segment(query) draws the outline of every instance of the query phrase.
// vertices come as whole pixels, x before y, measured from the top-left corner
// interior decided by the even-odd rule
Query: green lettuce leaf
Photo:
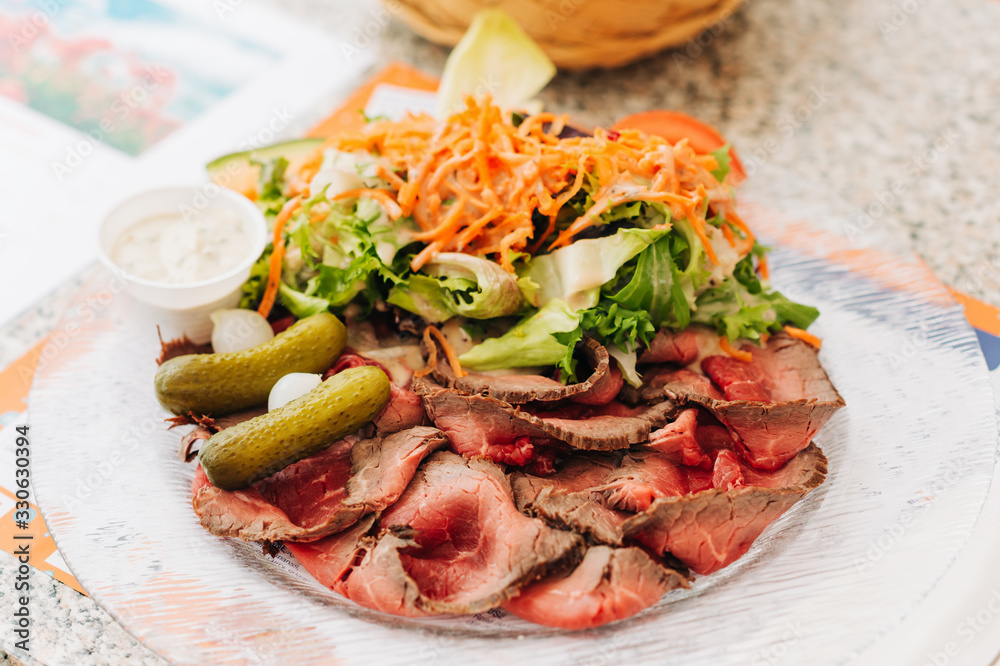
[[[274,216],[279,212],[287,199],[282,193],[285,173],[289,163],[283,156],[274,159],[255,163],[260,166],[258,177],[257,198],[256,203],[264,212],[268,216]]]
[[[640,253],[634,262],[630,262],[620,270],[615,279],[603,287],[602,292],[606,298],[631,311],[644,311],[654,327],[669,325],[679,328],[685,327],[690,320],[691,306],[682,284],[683,280],[675,255],[679,258],[687,249],[687,240],[682,236],[672,234],[661,238]]]
[[[401,284],[392,287],[386,300],[391,304],[418,315],[431,323],[443,322],[455,316],[455,312],[451,309],[449,296],[457,291],[464,293],[475,288],[475,283],[462,280],[442,281],[435,278],[419,274],[414,274]]]
[[[521,107],[539,92],[556,75],[556,67],[544,52],[504,10],[497,8],[486,8],[476,14],[465,34],[449,55],[438,91],[438,116],[442,118],[464,105],[465,95],[481,96],[485,92],[490,93],[498,106],[505,109]]]
[[[728,143],[711,153],[716,159],[718,167],[710,172],[721,184],[731,169],[731,158],[729,152],[731,147]]]
[[[706,290],[698,296],[692,321],[713,326],[718,332],[732,340],[742,337],[753,340],[760,340],[762,334],[779,331],[785,323],[806,330],[820,314],[816,308],[791,301],[778,291],[766,291],[753,270],[752,260],[749,255],[738,263],[733,276],[716,286]]]
[[[256,309],[262,299],[266,286],[269,270],[270,257],[273,250],[273,245],[269,243],[261,255],[251,268],[250,275],[241,287],[241,295],[239,307],[245,309]]]
[[[596,307],[582,311],[581,316],[581,329],[597,339],[606,346],[613,344],[623,351],[634,351],[638,342],[647,346],[655,335],[657,327],[652,323],[649,312],[642,310],[630,310],[609,299],[602,299]]]
[[[521,321],[500,337],[487,339],[459,357],[462,366],[473,370],[484,371],[518,367],[556,365],[566,362],[568,341],[557,340],[557,335],[577,331],[581,314],[561,299],[552,299],[543,307]],[[571,355],[575,342],[569,349]]]
[[[388,302],[420,315],[434,323],[444,321],[455,315],[476,319],[490,319],[517,314],[525,309],[526,303],[522,295],[520,280],[494,262],[462,253],[441,253],[423,267],[423,274],[416,274],[393,286],[387,298]]]
[[[542,306],[554,299],[564,300],[572,309],[583,309],[597,305],[601,286],[614,278],[621,266],[667,234],[669,230],[652,230],[629,228],[621,229],[612,236],[580,240],[545,255],[537,256],[530,262],[524,275],[538,287],[534,294],[533,306]]]
[[[294,290],[283,282],[279,284],[278,297],[279,302],[284,306],[297,318],[304,318],[327,310],[330,306],[330,302],[323,298],[313,296],[309,296],[301,292]]]

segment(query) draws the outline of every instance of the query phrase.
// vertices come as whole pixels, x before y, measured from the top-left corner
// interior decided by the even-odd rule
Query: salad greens
[[[493,261],[463,253],[442,252],[416,272],[410,269],[411,258],[424,246],[413,238],[418,228],[409,216],[391,220],[377,200],[362,197],[332,202],[326,193],[330,180],[327,173],[324,187],[304,202],[286,227],[287,247],[277,301],[299,319],[325,310],[340,311],[353,302],[361,306],[362,316],[376,307],[396,306],[435,324],[456,318],[473,329],[476,322],[509,322],[503,335],[486,339],[459,357],[464,367],[481,372],[514,367],[556,366],[565,382],[575,379],[574,349],[584,334],[592,336],[609,348],[630,383],[640,381],[635,368],[636,349],[647,345],[660,327],[678,331],[693,323],[708,325],[729,338],[757,340],[787,324],[806,329],[819,314],[814,308],[799,304],[768,288],[755,269],[754,260],[765,252],[757,243],[744,257],[731,256],[728,266],[710,266],[704,242],[686,219],[673,219],[668,207],[656,202],[628,202],[611,208],[601,216],[596,235],[548,252],[516,254],[514,275]],[[272,220],[286,203],[287,165],[281,157],[261,164],[258,203]],[[260,300],[267,277],[271,251],[270,245],[253,268],[243,288],[242,307],[252,307]],[[347,164],[368,184],[373,184],[371,163],[378,159],[339,155],[324,158],[324,163]],[[589,176],[580,193],[565,206],[584,210],[601,183]],[[709,241],[719,257],[728,255],[719,220],[711,219]],[[725,178],[729,160],[727,150],[719,149],[717,179]]]

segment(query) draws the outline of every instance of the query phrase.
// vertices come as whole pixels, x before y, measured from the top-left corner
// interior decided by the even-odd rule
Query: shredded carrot
[[[755,236],[746,224],[734,210],[728,210],[725,219],[732,222],[745,234],[745,252],[749,252],[753,248],[755,240]]]
[[[465,377],[467,374],[462,368],[454,350],[443,334],[438,328],[429,325],[424,329],[423,340],[429,351],[429,355],[427,365],[423,368],[414,372],[414,376],[421,377],[430,373],[437,364],[437,344],[440,344],[445,354],[446,358],[456,377]]]
[[[761,277],[765,279],[765,280],[769,280],[769,266],[768,261],[766,255],[762,255],[758,257],[758,267]]]
[[[266,318],[270,313],[277,297],[281,276],[282,263],[285,252],[285,245],[283,233],[285,227],[292,216],[301,205],[301,201],[298,196],[287,201],[275,218],[273,232],[273,249],[269,261],[269,268],[268,277],[264,293],[257,312]]]
[[[339,200],[364,196],[375,200],[382,204],[391,219],[398,219],[402,214],[399,204],[393,199],[389,191],[385,190],[365,188],[359,188],[342,192],[334,196],[333,200]]]
[[[818,337],[803,330],[789,325],[784,326],[784,330],[787,334],[808,344],[817,349],[820,349],[823,341]]]
[[[368,151],[384,160],[378,171],[388,189],[350,191],[337,197],[369,196],[383,204],[391,218],[410,216],[419,228],[416,239],[427,244],[410,265],[416,271],[440,252],[462,252],[495,260],[510,272],[514,267],[506,257],[512,252],[550,250],[571,243],[584,229],[601,223],[600,214],[628,202],[656,202],[669,207],[673,220],[686,219],[705,245],[708,261],[719,263],[711,241],[721,234],[733,245],[753,246],[752,234],[735,214],[731,191],[719,183],[709,171],[717,165],[714,157],[697,152],[685,138],[675,142],[628,128],[612,134],[598,128],[592,136],[558,137],[568,120],[548,112],[531,116],[515,127],[512,118],[488,99],[467,98],[465,107],[440,123],[425,115],[411,116],[402,120],[370,122],[355,133],[333,140],[333,147],[345,151]],[[556,234],[556,216],[567,211],[567,204],[595,178],[598,186],[589,209]],[[709,211],[731,221],[733,227],[719,230],[705,223]],[[545,233],[536,233],[532,214],[549,217]]]
[[[751,352],[743,350],[738,350],[731,346],[728,340],[725,336],[720,336],[720,346],[725,353],[731,357],[742,362],[751,363],[753,359]]]
[[[298,171],[298,179],[305,183],[309,183],[320,169],[324,158],[323,151],[317,148],[313,155],[304,162],[302,164]]]
[[[406,183],[398,175],[381,165],[378,165],[376,169],[377,175],[385,180],[398,190]]]
[[[713,247],[707,235],[704,221],[693,218],[688,218],[696,234],[702,242],[708,257],[712,262],[718,264],[718,259]]]

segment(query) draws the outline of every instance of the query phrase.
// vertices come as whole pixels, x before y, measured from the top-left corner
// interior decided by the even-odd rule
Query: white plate
[[[188,501],[193,468],[176,460],[180,435],[166,430],[151,387],[158,347],[155,330],[106,287],[108,276],[100,272],[83,291],[52,340],[29,399],[35,443],[33,474],[38,501],[60,550],[79,580],[99,603],[153,650],[176,662],[396,664],[483,663],[636,664],[803,664],[844,663],[887,632],[922,600],[960,552],[981,509],[992,475],[996,433],[989,379],[976,339],[958,308],[918,261],[856,246],[750,203],[744,207],[749,224],[777,247],[771,258],[773,282],[791,298],[818,306],[823,313],[814,330],[825,339],[821,359],[847,403],[816,438],[831,463],[827,482],[769,529],[742,561],[714,575],[697,580],[690,591],[671,592],[660,604],[632,620],[592,631],[566,633],[494,615],[414,621],[389,617],[361,609],[309,581],[300,580],[258,554],[254,547],[212,537],[201,529]]]

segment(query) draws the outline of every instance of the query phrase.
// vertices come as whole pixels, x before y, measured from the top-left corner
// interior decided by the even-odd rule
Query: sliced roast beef
[[[511,483],[518,508],[528,514],[542,518],[554,525],[575,531],[601,543],[621,545],[623,536],[622,527],[629,513],[605,505],[592,490],[606,484],[608,477],[618,469],[622,455],[610,453],[582,453],[570,457],[558,471],[544,478],[529,474],[515,473],[511,475]]]
[[[812,489],[820,485],[826,475],[826,459],[815,445],[810,445],[780,469],[772,471],[757,470],[749,467],[741,468],[742,483],[733,475],[732,463],[738,464],[735,457],[724,459],[711,478],[725,485],[720,488],[711,488],[679,497],[663,497],[654,501],[648,510],[629,519],[623,525],[624,535],[635,538],[658,554],[670,553],[698,574],[708,574],[728,565],[744,554],[763,530]]]
[[[353,526],[341,532],[310,542],[297,542],[289,541],[284,544],[307,571],[323,585],[341,593],[343,582],[368,547],[374,542],[370,535],[376,522],[376,515],[372,513],[364,517]]]
[[[547,527],[543,522],[518,512],[507,480],[498,465],[483,459],[469,460],[448,452],[437,452],[424,463],[401,498],[381,516],[379,541],[365,550],[362,560],[347,574],[341,588],[345,595],[361,605],[399,615],[412,616],[440,613],[473,613],[496,607],[516,595],[521,587],[552,570],[574,565],[583,547],[580,536]]]
[[[692,466],[702,466],[711,465],[711,460],[702,449],[696,437],[698,413],[698,408],[689,408],[680,412],[675,420],[656,430],[651,432],[648,447],[667,455],[674,463]]]
[[[657,498],[683,495],[712,487],[712,470],[676,465],[669,455],[640,446],[623,456],[619,454],[576,453],[567,459],[556,473],[544,478],[522,473],[512,474],[511,479],[518,507],[529,514],[543,518],[552,524],[584,534],[594,541],[614,545],[622,545],[624,522],[636,513],[647,510]]]
[[[733,401],[739,400],[769,403],[773,400],[767,387],[768,381],[759,367],[752,363],[748,363],[728,356],[714,355],[704,359],[701,364],[703,370],[717,386],[722,389],[726,400]]]
[[[632,410],[613,403],[595,408],[581,408],[566,414],[558,411],[533,413],[488,396],[471,395],[455,389],[445,388],[424,376],[414,381],[414,391],[422,397],[428,415],[435,425],[447,433],[455,451],[467,456],[484,456],[502,462],[517,462],[507,458],[509,452],[526,445],[524,438],[556,439],[575,448],[590,450],[609,450],[620,449],[648,440],[651,429],[665,425],[675,408],[669,401]]]
[[[577,347],[587,365],[593,368],[593,372],[582,382],[565,385],[554,379],[538,375],[524,375],[514,374],[497,376],[479,373],[469,373],[462,377],[457,377],[440,349],[436,356],[439,360],[433,370],[434,379],[446,388],[453,388],[469,394],[483,395],[515,405],[538,401],[547,402],[569,399],[575,402],[595,405],[606,404],[616,397],[622,386],[622,377],[620,371],[610,365],[610,357],[606,349],[594,339],[585,337]]]
[[[647,372],[641,389],[626,393],[626,397],[651,403],[664,399],[701,404],[713,413],[741,442],[739,451],[748,463],[760,469],[776,469],[806,447],[815,434],[844,403],[821,366],[814,348],[785,334],[771,336],[764,348],[748,344],[742,348],[753,356],[751,363],[715,356],[706,357],[703,366],[728,394],[724,395],[705,377],[691,371],[666,365]]]
[[[687,587],[687,581],[681,574],[662,565],[639,547],[617,548],[600,545],[588,548],[581,563],[570,572],[550,575],[524,588],[518,596],[505,604],[504,608],[519,617],[543,625],[567,629],[585,629],[628,618],[655,604],[665,592],[678,587]]]
[[[686,398],[694,395],[721,400],[724,396],[712,383],[708,377],[687,369],[679,369],[670,364],[663,366],[653,366],[644,373],[642,386],[638,387],[625,386],[619,397],[628,404],[635,405],[644,403],[653,404],[679,396]]]
[[[724,450],[719,452],[713,464],[711,483],[712,487],[723,490],[730,490],[745,486],[745,478],[741,467],[735,454],[728,450]]]
[[[373,421],[375,427],[378,434],[383,436],[421,425],[427,422],[422,399],[411,390],[402,388],[392,382],[390,389],[390,395],[388,403]]]
[[[684,469],[673,463],[667,455],[651,450],[632,451],[624,458],[621,465],[607,476],[604,483],[591,489],[591,493],[600,493],[606,506],[634,513],[646,511],[655,499],[667,496],[681,496],[691,491],[692,470]],[[699,474],[697,484],[704,483],[702,475]]]
[[[345,529],[366,513],[380,511],[394,502],[403,492],[422,460],[433,451],[447,444],[445,434],[435,428],[415,427],[392,435],[361,440],[356,435],[338,441],[325,450],[296,463],[244,490],[227,491],[211,486],[200,469],[195,483],[193,505],[203,524],[213,534],[251,540],[275,541],[279,540],[310,541]]]
[[[676,333],[664,328],[659,330],[645,351],[638,356],[638,364],[663,363],[674,363],[683,367],[693,362],[698,358],[701,337],[703,329],[695,326]]]

